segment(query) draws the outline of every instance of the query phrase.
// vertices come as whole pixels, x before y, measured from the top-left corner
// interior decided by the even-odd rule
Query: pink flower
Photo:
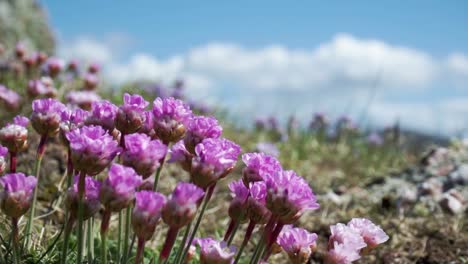
[[[179,182],[173,192],[169,197],[168,201],[163,209],[162,217],[165,223],[174,228],[180,228],[190,223],[195,216],[196,212],[201,200],[204,196],[204,191],[200,188],[193,184],[187,183]]]
[[[26,127],[30,121],[26,117],[18,116],[14,118],[14,124],[7,124],[4,128],[0,129],[0,142],[12,153],[16,153],[25,150],[27,146],[28,131]]]
[[[243,178],[246,185],[251,182],[263,181],[267,176],[267,175],[271,175],[279,171],[283,171],[280,163],[275,157],[262,153],[247,153],[242,155],[242,159],[246,166],[243,170]]]
[[[26,213],[29,209],[32,201],[34,188],[36,187],[37,181],[36,177],[30,176],[26,176],[22,173],[15,173],[13,174],[7,174],[0,178],[0,184],[3,188],[3,190],[0,194],[1,208],[5,214],[11,217],[18,218]]]
[[[21,99],[20,95],[14,91],[7,88],[3,85],[0,84],[0,103],[1,103],[5,106],[8,111],[15,111],[19,109]]]
[[[60,123],[62,119],[63,113],[67,111],[67,108],[60,102],[54,99],[47,98],[45,99],[37,99],[33,101],[32,106],[31,122],[34,129],[41,135],[53,136],[57,134],[59,130]]]
[[[149,191],[140,191],[135,194],[135,207],[133,208],[132,219],[132,226],[134,231],[138,238],[146,240],[150,240],[155,231],[156,226],[161,218],[161,211],[166,203],[166,197],[160,193]]]
[[[277,242],[283,249],[288,255],[290,259],[293,264],[301,264],[307,262],[316,246],[317,235],[315,233],[311,233],[304,229],[295,227],[289,225],[284,227],[278,238]]]
[[[100,210],[101,204],[99,198],[101,187],[101,183],[89,176],[86,176],[85,179],[84,205],[84,220],[88,219],[93,216]],[[66,203],[70,213],[76,217],[78,210],[78,205],[79,201],[78,196],[78,175],[74,179],[74,184],[68,189],[66,199]]]
[[[153,103],[154,127],[155,132],[158,138],[159,138],[166,143],[179,141],[185,134],[189,121],[192,116],[192,112],[187,104],[180,100],[171,97],[162,99],[158,97]]]
[[[379,244],[386,242],[390,237],[378,226],[373,223],[369,220],[365,218],[353,218],[347,225],[351,228],[357,231],[362,237],[369,248],[373,248]]]
[[[117,115],[118,107],[106,100],[101,101],[96,101],[92,103],[90,114],[87,119],[85,123],[88,125],[98,125],[111,132],[115,129],[115,120]]]
[[[143,125],[146,117],[145,112],[145,108],[150,104],[141,96],[136,94],[132,95],[125,93],[124,96],[124,104],[119,107],[116,118],[116,128],[125,135],[137,132]]]
[[[196,116],[190,120],[186,134],[184,140],[185,145],[189,151],[193,154],[195,153],[195,147],[205,139],[208,138],[219,138],[222,132],[222,127],[218,125],[218,122],[214,117]]]
[[[233,246],[229,246],[223,241],[218,241],[212,238],[208,237],[206,238],[199,238],[194,241],[201,249],[200,256],[200,264],[229,264],[233,263],[234,257],[237,249]]]

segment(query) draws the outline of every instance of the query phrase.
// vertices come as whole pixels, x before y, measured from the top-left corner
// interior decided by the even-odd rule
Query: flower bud
[[[9,216],[14,218],[18,218],[25,214],[29,209],[32,201],[34,188],[36,187],[37,181],[36,177],[30,176],[26,176],[22,173],[15,173],[11,174],[7,174],[0,178],[0,185],[2,185],[3,189],[0,194],[1,206],[4,213]]]
[[[154,127],[155,132],[157,137],[163,141],[166,144],[170,142],[176,142],[180,140],[185,134],[187,127],[189,121],[192,116],[192,112],[187,104],[186,104],[180,100],[172,98],[173,97],[162,99],[158,97],[153,103]]]
[[[31,122],[34,129],[41,135],[51,136],[55,136],[59,132],[59,128],[61,120],[62,114],[67,109],[63,104],[56,100],[47,98],[48,99],[38,99],[33,101],[32,106],[33,112],[31,115]]]
[[[95,180],[89,176],[85,176],[85,184],[83,204],[83,219],[86,220],[95,215],[99,211],[101,204],[99,198],[100,191],[101,187],[101,183],[97,180]],[[74,218],[77,216],[79,204],[78,191],[78,180],[79,176],[74,177],[74,184],[68,189],[66,199],[66,204],[69,211],[73,216]]]
[[[266,206],[266,198],[267,194],[266,189],[266,184],[263,182],[256,182],[250,185],[250,195],[248,199],[247,206],[247,214],[250,220],[258,224],[266,224],[269,220],[271,216],[271,212]]]
[[[7,124],[4,128],[0,129],[0,143],[6,147],[12,153],[17,153],[26,149],[27,145],[28,131],[26,127],[29,121],[26,117],[18,116],[14,118],[14,124]]]
[[[88,72],[94,74],[98,73],[100,69],[100,65],[96,63],[91,63],[93,64],[90,64],[88,68]]]
[[[172,228],[178,229],[186,225],[192,221],[195,216],[198,207],[201,201],[204,196],[204,191],[195,185],[190,183],[185,183],[181,182],[177,184],[177,185],[172,194],[170,195],[168,200],[162,211],[162,217],[165,223],[169,225]]]
[[[84,84],[84,89],[87,90],[94,90],[97,86],[99,82],[99,80],[96,74],[87,73],[83,78]]]
[[[142,183],[142,177],[136,174],[133,168],[128,167],[118,164],[113,164],[110,169],[107,177],[104,181],[102,185],[100,196],[100,200],[107,210],[114,212],[118,212],[123,209],[129,206],[133,200],[135,196],[135,192],[137,187]]]
[[[198,239],[194,242],[201,248],[200,255],[200,263],[205,264],[231,264],[233,261],[236,252],[236,248],[233,246],[229,246],[223,241],[218,241],[209,237],[207,238]]]
[[[27,91],[30,96],[34,98],[37,97],[54,97],[57,95],[57,91],[54,87],[53,80],[48,77],[42,77],[41,79],[33,80],[28,81]]]
[[[247,208],[247,198],[249,195],[249,190],[245,186],[242,181],[243,180],[240,180],[229,183],[229,188],[233,197],[233,199],[230,204],[228,209],[228,213],[231,219],[237,222],[244,222],[247,220],[247,216],[246,212]]]
[[[166,202],[165,196],[161,194],[156,192],[146,191],[140,191],[135,194],[135,198],[136,200],[132,215],[132,226],[134,231],[136,235],[139,239],[149,240],[153,235],[155,231],[156,226],[161,218],[161,211]]]
[[[14,112],[18,110],[21,102],[21,98],[19,94],[14,91],[9,89],[3,85],[0,84],[0,104],[2,104],[6,109],[8,111]]]
[[[63,69],[64,67],[64,62],[60,59],[53,57],[52,57],[48,59],[46,63],[47,67],[47,70],[50,76],[53,77],[57,76]]]
[[[26,49],[23,43],[20,42],[16,44],[15,49],[15,54],[18,59],[22,59],[25,55],[26,53]]]
[[[131,95],[125,92],[124,97],[124,104],[119,107],[116,118],[116,128],[120,131],[125,135],[137,132],[142,126],[145,121],[146,115],[144,114],[144,110],[149,104],[142,96],[138,95]]]

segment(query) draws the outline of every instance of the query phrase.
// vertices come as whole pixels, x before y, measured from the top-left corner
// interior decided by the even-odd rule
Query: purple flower
[[[117,212],[127,207],[133,200],[135,196],[135,192],[137,187],[142,183],[142,177],[136,174],[133,168],[124,166],[119,164],[113,164],[109,170],[108,177],[104,180],[101,191],[100,196],[101,203],[105,206],[106,210],[113,212]]]
[[[71,104],[79,107],[86,110],[90,110],[92,108],[92,104],[101,100],[100,96],[95,93],[96,92],[90,91],[72,91],[67,94],[65,98],[66,98],[67,102]]]
[[[288,255],[290,259],[293,264],[299,264],[306,263],[310,257],[316,246],[317,235],[315,233],[311,233],[304,229],[295,227],[289,225],[284,227],[278,238],[277,242],[283,249]]]
[[[180,228],[190,223],[195,216],[198,207],[201,201],[205,194],[203,190],[195,185],[190,183],[179,182],[173,192],[170,196],[162,212],[162,217],[165,223],[174,228]]]
[[[218,125],[218,121],[214,117],[195,116],[190,120],[186,134],[184,138],[184,142],[187,150],[193,154],[195,153],[195,147],[205,139],[208,138],[219,138],[222,132],[222,126]]]
[[[116,119],[116,128],[125,135],[137,132],[141,128],[145,121],[146,116],[144,113],[146,108],[149,104],[142,96],[138,95],[131,95],[125,92],[124,97],[124,104],[119,107]]]
[[[24,44],[20,42],[18,42],[15,47],[15,54],[18,59],[22,59],[24,56],[26,52],[26,48]]]
[[[6,167],[6,155],[8,154],[8,150],[7,148],[0,145],[0,176],[5,171]]]
[[[67,133],[66,136],[70,143],[71,156],[73,163],[75,169],[83,172],[89,175],[95,175],[99,173],[107,167],[120,150],[117,141],[110,135],[100,126],[83,126],[85,127],[75,129]]]
[[[194,241],[201,248],[200,255],[200,263],[205,264],[229,264],[233,263],[234,257],[237,249],[233,246],[229,246],[223,241],[218,241],[212,238],[208,237],[206,238],[199,238]]]
[[[331,255],[336,256],[340,256],[339,252],[346,252],[355,251],[359,254],[360,250],[368,246],[358,231],[344,224],[338,223],[338,224],[330,226],[331,234],[328,244],[329,252],[335,252]],[[338,251],[333,251],[333,249],[338,249]]]
[[[362,237],[369,248],[373,248],[379,244],[386,242],[390,237],[378,226],[373,223],[369,220],[364,218],[354,218],[346,225],[359,233]]]
[[[329,123],[329,121],[325,113],[319,112],[317,113],[315,113],[313,118],[309,126],[310,129],[314,131],[320,131],[325,130]]]
[[[247,208],[247,199],[249,195],[249,190],[244,184],[241,179],[240,180],[231,182],[229,185],[229,188],[233,197],[233,199],[230,204],[228,211],[230,218],[237,222],[238,221],[244,222],[247,218],[247,214],[245,213]]]
[[[143,133],[153,138],[155,137],[154,126],[154,119],[153,115],[151,111],[144,111],[143,116],[144,114],[144,121],[142,124],[142,125],[138,131],[138,133]]]
[[[48,59],[46,63],[49,75],[53,77],[59,74],[63,69],[65,65],[64,61],[58,58],[52,57]]]
[[[69,109],[62,114],[62,121],[60,125],[61,132],[65,134],[70,131],[77,128],[81,128],[84,124],[85,121],[88,116],[88,112],[80,108],[75,108],[77,109],[71,110]]]
[[[36,187],[37,181],[36,177],[30,176],[26,176],[22,173],[14,173],[12,174],[7,174],[0,178],[0,184],[3,188],[3,190],[0,194],[0,201],[1,207],[5,214],[9,216],[14,218],[18,218],[23,215],[28,211],[32,201],[34,188]]]
[[[242,159],[246,166],[243,170],[243,179],[245,184],[247,185],[251,182],[263,181],[269,175],[271,175],[279,171],[283,171],[280,163],[275,157],[262,153],[247,153],[242,155]]]
[[[187,104],[180,100],[171,97],[163,99],[157,97],[153,103],[154,129],[157,136],[159,138],[166,143],[179,141],[185,134],[188,124],[192,116],[192,112]]]
[[[37,99],[33,101],[32,106],[31,122],[34,129],[41,135],[54,136],[59,132],[59,127],[61,120],[63,112],[67,111],[67,108],[60,102],[54,99],[47,98],[45,99]]]
[[[298,219],[299,219],[303,212],[307,210],[314,210],[319,208],[319,205],[314,194],[306,181],[302,177],[298,176],[295,172],[290,170],[291,171],[280,171],[268,176],[266,180],[267,194],[267,206],[274,215],[279,218],[280,221],[285,224],[293,223]]]
[[[84,201],[83,199],[84,205],[84,220],[88,219],[96,214],[100,210],[101,205],[99,197],[101,188],[101,183],[89,176],[86,176],[85,178]],[[74,184],[68,189],[66,199],[66,204],[70,212],[73,216],[74,219],[77,215],[78,211],[79,200],[78,195],[78,182],[79,176],[75,176],[74,180]]]
[[[355,261],[360,259],[360,255],[358,250],[357,250],[352,246],[348,244],[342,244],[335,242],[334,242],[332,247],[328,252],[326,256],[327,261],[328,263],[337,264],[349,264]]]
[[[233,142],[223,138],[215,139],[209,138],[204,140],[196,146],[195,151],[196,155],[192,160],[191,171],[192,181],[198,186],[205,189],[227,175],[234,168],[241,150],[239,145],[238,145]]]
[[[15,111],[19,109],[21,99],[20,95],[14,91],[7,88],[3,85],[0,84],[0,103],[1,103],[5,106],[8,111]]]
[[[167,150],[167,146],[163,144],[160,140],[153,140],[148,136],[144,134],[134,133],[136,134],[125,135],[125,149],[121,155],[122,159],[124,165],[129,166],[135,169],[135,171],[145,179],[149,177],[154,174],[157,169],[160,165],[160,161],[165,157]]]
[[[265,182],[255,182],[250,184],[250,195],[248,199],[248,203],[247,214],[250,220],[258,224],[266,224],[270,218],[271,214],[270,210],[266,206],[266,199],[267,195],[266,186]]]
[[[99,82],[99,80],[96,74],[90,73],[86,73],[83,78],[84,84],[84,89],[87,90],[94,90],[97,86]]]
[[[54,85],[53,80],[48,77],[43,77],[40,79],[34,80],[30,80],[28,83],[27,90],[28,94],[32,97],[44,96],[47,97],[55,97],[57,93],[57,91],[54,87]]]
[[[98,63],[91,63],[88,68],[88,72],[91,73],[95,74],[99,72],[101,67],[100,66]]]
[[[102,127],[110,132],[114,130],[115,126],[115,121],[118,109],[118,107],[106,100],[98,101],[92,103],[91,110],[90,114],[86,121],[86,125],[98,125]]]
[[[173,145],[170,152],[171,154],[170,158],[168,162],[172,163],[176,162],[180,164],[182,168],[183,169],[188,172],[192,171],[191,170],[191,167],[193,155],[189,152],[188,152],[186,148],[183,140],[180,141]]]
[[[0,143],[4,145],[12,153],[16,153],[25,150],[27,146],[28,131],[26,127],[29,121],[26,117],[18,116],[14,118],[14,124],[7,124],[4,128],[0,129]]]
[[[381,136],[375,132],[368,135],[367,140],[368,144],[374,146],[379,146],[383,144],[383,140]]]
[[[156,226],[161,218],[161,213],[162,209],[166,203],[166,197],[160,193],[149,191],[140,191],[135,194],[135,207],[133,208],[132,219],[132,226],[134,231],[136,235],[139,239],[150,240],[155,231]]]

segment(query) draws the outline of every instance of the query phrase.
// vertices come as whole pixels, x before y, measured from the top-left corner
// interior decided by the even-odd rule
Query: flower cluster
[[[281,247],[288,255],[290,259],[293,264],[298,264],[307,263],[311,255],[316,247],[317,234],[308,232],[308,231],[302,228],[294,227],[291,225],[289,225],[284,227],[282,231],[278,237],[277,242]]]
[[[160,193],[148,191],[140,191],[135,194],[135,206],[133,210],[132,219],[132,223],[133,229],[137,237],[147,240],[151,238],[155,231],[156,226],[159,221],[161,217],[161,211],[166,203],[166,197]]]
[[[25,150],[27,147],[28,132],[27,127],[30,121],[26,117],[16,116],[12,124],[8,124],[0,130],[0,143],[8,149],[10,153],[16,153]]]
[[[135,192],[137,187],[142,183],[142,177],[136,174],[133,168],[123,166],[119,164],[113,164],[110,169],[107,177],[103,183],[100,195],[101,202],[107,210],[113,212],[117,212],[129,206],[129,205],[133,200],[135,196]]]
[[[138,95],[131,95],[125,92],[124,97],[124,104],[119,107],[116,118],[116,127],[123,135],[134,133],[141,129],[141,128],[145,122],[146,115],[145,114],[145,109],[149,104],[142,96]]]
[[[38,99],[33,101],[32,106],[33,111],[31,115],[31,122],[33,127],[39,135],[52,136],[56,135],[59,131],[59,127],[62,119],[63,112],[67,111],[66,107],[60,102],[54,99],[46,98],[48,99]]]
[[[157,98],[153,103],[153,108],[152,112],[154,116],[154,130],[157,137],[167,144],[167,143],[172,142],[176,142],[183,138],[187,129],[187,127],[192,116],[192,112],[187,104],[180,100],[171,97],[169,98],[163,98],[165,99]]]
[[[5,214],[16,219],[23,215],[29,210],[33,196],[34,187],[36,189],[37,182],[36,178],[32,176],[26,176],[22,173],[15,173],[11,174],[6,174],[0,178],[0,184],[3,188],[3,190],[0,194],[1,208]]]

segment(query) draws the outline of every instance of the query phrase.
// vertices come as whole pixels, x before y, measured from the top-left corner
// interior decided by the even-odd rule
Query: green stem
[[[117,244],[117,248],[116,263],[120,263],[120,258],[122,243],[121,244],[122,232],[122,223],[123,215],[122,211],[119,212],[118,221],[118,233]]]
[[[167,152],[166,155],[161,159],[159,168],[157,170],[155,176],[154,184],[153,189],[153,191],[157,191],[158,188],[158,184],[160,177],[161,172],[166,160]]]
[[[131,220],[131,206],[128,206],[126,210],[125,225],[125,229],[123,245],[123,263],[127,263],[128,255],[129,249],[128,251],[129,245],[128,245],[130,234],[131,225],[130,227]]]
[[[35,216],[35,211],[38,191],[39,187],[40,173],[41,164],[45,150],[45,148],[47,140],[47,135],[43,135],[41,138],[37,151],[36,157],[35,168],[35,175],[37,180],[37,184],[36,188],[34,188],[33,198],[31,207],[27,224],[26,229],[26,236],[25,247],[29,249],[31,245],[31,236],[33,220]]]
[[[203,202],[202,208],[198,217],[195,225],[189,240],[188,241],[187,246],[186,246],[181,258],[180,263],[183,263],[192,243],[200,224],[208,203],[210,200],[215,188],[216,184],[211,185],[213,186],[208,187],[208,189],[204,199]]]
[[[227,242],[228,247],[229,246],[231,245],[237,231],[240,225],[240,220],[239,220],[235,222],[235,225],[233,230]]]
[[[85,185],[85,174],[84,172],[80,172],[78,184],[78,227],[77,225],[78,231],[78,241],[77,248],[78,246],[77,259],[77,264],[81,264],[83,261],[83,255],[84,233],[84,217],[83,213],[84,209],[84,205]]]
[[[192,222],[190,222],[186,227],[182,242],[181,243],[179,246],[174,263],[178,263],[179,261],[186,244],[188,237],[189,233],[190,235],[190,231],[192,224]]]
[[[73,225],[73,224],[75,220],[73,216],[71,214],[68,218],[68,221],[66,221],[65,228],[65,235],[62,247],[62,252],[60,262],[62,264],[66,264],[67,255],[68,249],[69,240]]]
[[[241,246],[238,251],[234,264],[237,264],[241,257],[244,249],[245,247],[248,243],[250,239],[256,224],[254,221],[250,221],[249,225],[248,225],[244,239]]]
[[[101,260],[101,264],[107,264],[107,254],[108,256],[107,247],[107,233],[109,225],[111,215],[111,211],[105,210],[102,217],[100,234],[101,232],[101,252],[100,256]]]
[[[87,255],[88,263],[92,263],[94,258],[94,251],[93,247],[94,247],[93,243],[94,237],[93,219],[92,218],[87,221],[87,241],[86,245],[87,249]]]

